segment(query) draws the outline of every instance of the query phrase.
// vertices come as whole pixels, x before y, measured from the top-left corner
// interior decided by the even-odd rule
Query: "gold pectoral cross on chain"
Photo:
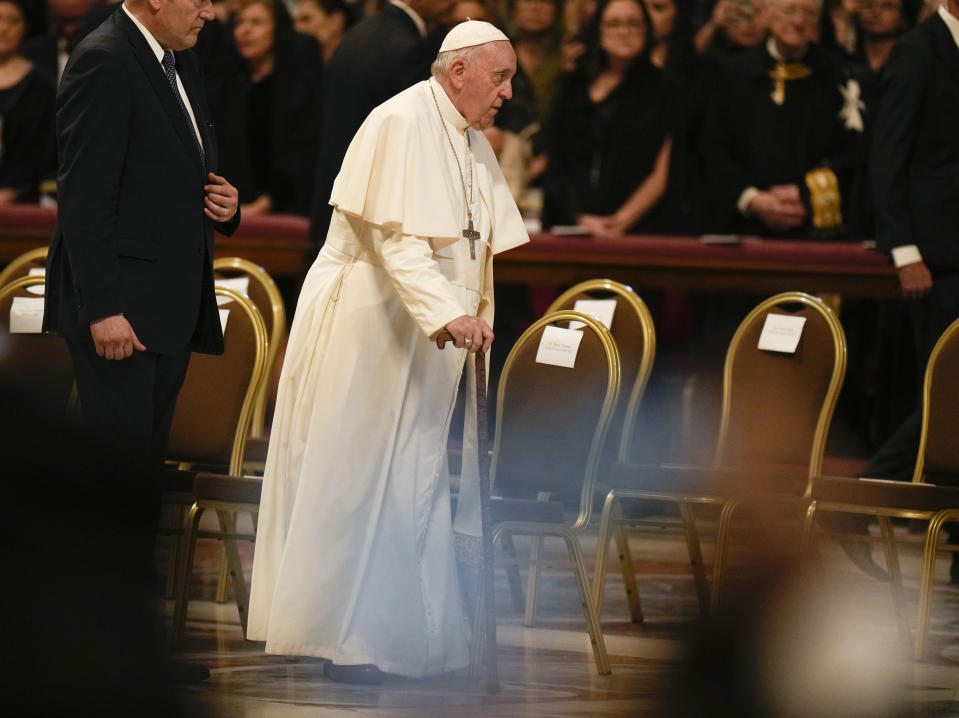
[[[480,238],[480,233],[474,229],[473,220],[469,217],[467,228],[463,230],[462,234],[469,242],[471,259],[476,260],[476,255],[475,244],[476,240]]]

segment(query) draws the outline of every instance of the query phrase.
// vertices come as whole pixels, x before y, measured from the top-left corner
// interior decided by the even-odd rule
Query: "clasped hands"
[[[492,329],[483,319],[467,315],[463,315],[449,322],[445,328],[453,337],[456,348],[466,348],[468,352],[473,353],[481,351],[485,354],[489,349],[494,337]]]
[[[768,227],[777,231],[785,231],[796,228],[804,224],[806,220],[807,211],[801,200],[798,186],[794,184],[773,186],[765,191],[760,191],[749,201],[748,211]]]

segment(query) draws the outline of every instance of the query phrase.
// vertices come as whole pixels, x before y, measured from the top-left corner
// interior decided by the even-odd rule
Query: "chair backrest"
[[[491,466],[491,480],[500,493],[535,498],[543,491],[580,511],[574,526],[579,527],[589,522],[598,464],[618,396],[620,384],[620,361],[615,342],[607,329],[595,319],[574,311],[559,311],[537,320],[519,338],[508,355],[499,381],[495,436]],[[536,357],[546,328],[577,320],[584,324],[574,366],[570,368],[537,362]]]
[[[617,403],[606,442],[605,454],[612,453],[611,449],[615,446],[617,462],[629,462],[632,458],[633,436],[641,400],[653,366],[656,346],[655,330],[652,317],[646,305],[630,286],[608,279],[595,279],[580,283],[563,292],[548,308],[547,314],[562,310],[575,310],[576,301],[596,299],[615,299],[616,309],[610,329],[620,355],[623,399]]]
[[[843,330],[833,311],[821,300],[805,293],[788,292],[773,296],[757,305],[740,324],[728,348],[725,364],[721,423],[714,461],[716,466],[773,465],[808,467],[806,493],[811,492],[813,481],[821,472],[823,454],[833,411],[844,377],[846,362],[846,348]],[[758,349],[758,345],[767,317],[771,314],[806,318],[798,344],[794,353]]]
[[[30,270],[34,268],[45,268],[48,247],[44,247],[33,249],[19,255],[10,261],[0,272],[0,287],[3,287],[11,281],[20,277],[28,275]]]
[[[946,483],[954,485],[959,471],[959,443],[956,439],[956,432],[959,425],[959,318],[943,332],[933,349],[928,360],[924,379],[922,429],[917,460],[912,481],[920,482],[924,480],[933,483]]]
[[[42,291],[45,281],[43,276],[20,276],[0,288],[0,377],[22,391],[52,415],[66,413],[72,402],[74,375],[72,361],[66,344],[62,337],[50,334],[32,333],[11,333],[11,310],[15,299],[19,298],[38,304],[38,309],[42,309]],[[31,289],[39,289],[40,293],[33,293]]]
[[[173,419],[168,454],[170,460],[207,465],[228,466],[231,474],[242,475],[243,456],[252,418],[255,400],[264,376],[267,352],[267,338],[265,326],[258,310],[248,298],[226,287],[215,287],[216,296],[228,297],[231,301],[220,308],[229,312],[224,339],[224,353],[220,356],[195,354],[191,358],[184,384],[179,395]]]
[[[266,372],[267,380],[263,382],[256,399],[251,429],[251,436],[258,437],[263,435],[266,416],[266,408],[269,390],[269,378],[273,376],[274,370],[286,330],[286,311],[282,297],[272,277],[260,266],[248,260],[238,257],[222,257],[214,260],[213,267],[217,276],[227,278],[239,276],[250,277],[247,295],[260,312],[265,325],[268,337],[268,350],[266,362]]]

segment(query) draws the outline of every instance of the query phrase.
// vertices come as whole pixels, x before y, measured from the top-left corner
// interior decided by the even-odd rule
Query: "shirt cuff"
[[[897,269],[907,265],[922,262],[922,257],[916,245],[903,245],[892,249],[891,254],[894,265]]]
[[[748,208],[751,201],[759,194],[759,190],[755,187],[750,186],[743,190],[737,202],[737,208],[740,213],[748,216],[749,212]]]

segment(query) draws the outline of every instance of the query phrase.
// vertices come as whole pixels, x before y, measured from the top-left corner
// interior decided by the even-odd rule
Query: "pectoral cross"
[[[463,230],[462,234],[469,242],[471,259],[476,260],[475,241],[480,238],[480,233],[474,229],[473,220],[469,218],[467,228]]]

